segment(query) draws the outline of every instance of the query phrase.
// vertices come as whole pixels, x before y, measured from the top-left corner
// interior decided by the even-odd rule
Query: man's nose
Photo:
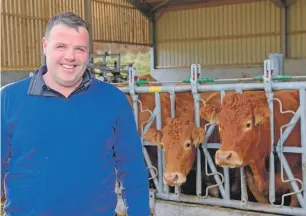
[[[67,50],[65,53],[65,54],[64,58],[69,61],[71,61],[75,60],[75,55],[74,50]]]

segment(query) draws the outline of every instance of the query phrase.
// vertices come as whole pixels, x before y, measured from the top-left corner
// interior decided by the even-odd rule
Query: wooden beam
[[[280,19],[281,22],[279,23],[281,24],[280,29],[281,33],[280,38],[280,43],[281,51],[286,59],[288,55],[288,33],[287,35],[288,29],[288,9],[285,4],[285,6],[281,8]]]
[[[285,0],[270,0],[272,3],[281,8],[285,8],[286,7],[286,3]]]
[[[157,3],[162,2],[165,0],[141,0],[140,3]]]
[[[297,2],[297,0],[286,0],[287,3],[286,4],[287,7],[289,8]]]
[[[91,0],[83,0],[84,8],[84,13],[85,21],[87,22],[89,30],[90,39],[89,50],[90,54],[93,54],[93,43],[92,26],[92,19],[91,4]]]
[[[211,0],[211,1],[192,3],[188,3],[176,5],[168,5],[162,6],[159,8],[159,12],[164,12],[182,10],[199,8],[210,7],[214,7],[223,5],[227,5],[238,4],[254,2],[261,1],[267,1],[265,0]]]
[[[140,4],[143,3],[138,1],[138,0],[129,0],[129,2],[143,14],[147,19],[151,21],[152,17],[152,12],[150,6],[146,4]]]

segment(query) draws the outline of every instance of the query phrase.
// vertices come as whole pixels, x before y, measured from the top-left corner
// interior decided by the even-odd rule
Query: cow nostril
[[[233,153],[229,153],[226,158],[227,160],[231,158],[232,154]]]
[[[178,178],[178,174],[175,174],[174,179],[173,177],[173,181],[177,181],[179,177]]]

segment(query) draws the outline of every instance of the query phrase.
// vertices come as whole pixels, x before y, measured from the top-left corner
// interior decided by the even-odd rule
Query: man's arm
[[[136,123],[134,119],[134,115],[132,110],[125,95],[120,93],[120,97],[118,97],[118,107],[116,134],[116,139],[117,141],[115,145],[116,165],[118,173],[118,178],[120,182],[122,190],[122,198],[127,209],[127,215],[132,216],[150,216],[149,195],[148,171],[145,165],[140,137],[136,127]]]
[[[6,121],[7,116],[6,115],[6,96],[5,92],[3,88],[1,88],[1,201],[4,201],[5,199],[4,188],[4,177],[6,173],[7,168],[6,164],[6,160],[7,160],[9,156],[8,143],[8,137],[9,139],[8,132],[8,127]]]

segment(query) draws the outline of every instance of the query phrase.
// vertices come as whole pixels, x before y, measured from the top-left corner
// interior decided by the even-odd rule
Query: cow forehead
[[[244,107],[239,107],[235,108],[223,108],[219,115],[219,124],[223,125],[224,124],[229,124],[234,125],[244,123],[249,120],[251,120],[253,114],[251,108]]]
[[[188,126],[184,125],[177,125],[175,126],[166,126],[163,130],[163,141],[164,145],[171,146],[182,146],[186,140],[190,138],[191,132],[190,128]]]
[[[246,96],[242,94],[230,94],[232,95],[225,96],[223,100],[222,107],[222,109],[219,114],[219,122],[222,123],[228,123],[232,122],[233,123],[237,123],[245,121],[251,116],[252,116],[252,102],[249,97]]]
[[[184,125],[178,125],[174,126],[166,126],[163,131],[164,136],[166,136],[175,140],[180,140],[182,138],[188,138],[191,132],[189,128]]]

